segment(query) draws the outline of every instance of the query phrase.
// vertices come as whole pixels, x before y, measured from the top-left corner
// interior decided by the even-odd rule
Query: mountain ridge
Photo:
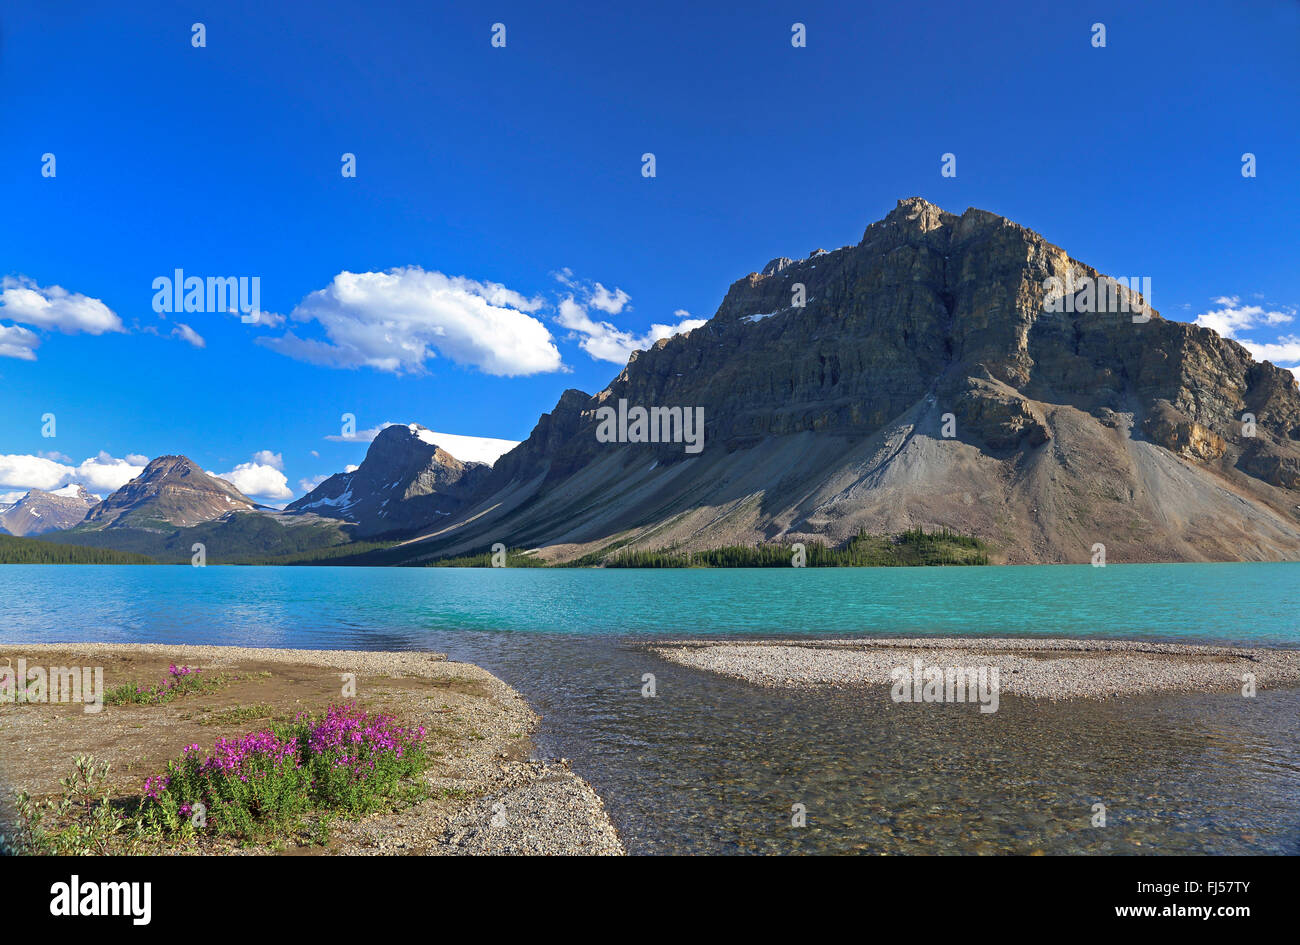
[[[1295,513],[1300,465],[1300,397],[1292,375],[1205,328],[1165,320],[1138,295],[1126,296],[1132,311],[1056,312],[1043,304],[1048,280],[1107,278],[1025,227],[975,207],[958,216],[911,197],[864,231],[861,243],[797,261],[779,258],[733,283],[713,317],[703,326],[633,354],[624,370],[597,395],[568,390],[524,442],[497,461],[479,496],[452,520],[405,545],[409,564],[477,551],[498,540],[563,562],[614,544],[635,549],[694,548],[784,540],[844,541],[861,530],[883,535],[918,527],[944,527],[976,535],[1006,550],[1005,560],[1026,563],[1089,561],[1095,544],[1108,545],[1117,560],[1251,560],[1300,556],[1300,524]],[[705,405],[706,455],[689,458],[678,444],[599,444],[595,435],[597,410],[622,400],[641,405]],[[795,283],[805,286],[804,307],[790,304]],[[1243,436],[1247,413],[1255,415],[1254,436]]]

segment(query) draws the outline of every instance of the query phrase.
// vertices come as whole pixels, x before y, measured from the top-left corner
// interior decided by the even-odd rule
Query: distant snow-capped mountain
[[[15,536],[32,536],[71,528],[82,521],[90,509],[100,501],[100,497],[75,484],[52,491],[33,489],[15,503],[0,507],[0,530]]]
[[[356,524],[358,537],[407,531],[425,526],[455,511],[491,470],[486,463],[461,461],[443,447],[443,440],[468,442],[475,438],[437,436],[420,424],[390,425],[376,434],[361,465],[354,470],[333,475],[303,497],[285,507],[288,512],[307,512]]]

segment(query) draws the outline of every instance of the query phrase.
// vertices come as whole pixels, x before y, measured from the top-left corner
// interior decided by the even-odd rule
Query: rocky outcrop
[[[260,507],[229,482],[205,472],[187,457],[169,454],[151,460],[139,475],[90,510],[82,524],[81,529],[132,528],[167,531],[211,521],[232,512],[255,510]]]
[[[1144,431],[1159,445],[1186,458],[1203,462],[1217,459],[1225,454],[1227,442],[1207,427],[1189,418],[1166,400],[1159,399],[1143,424]]]
[[[1300,491],[1300,458],[1294,450],[1285,450],[1275,443],[1263,438],[1252,438],[1243,448],[1237,466],[1250,475],[1258,478],[1270,484],[1284,489]]]
[[[285,508],[287,512],[308,513],[355,523],[357,537],[399,534],[436,521],[457,511],[485,478],[490,467],[481,463],[463,463],[438,446],[431,432],[417,424],[384,427],[370,444],[362,464],[354,471],[337,474]]]
[[[792,262],[783,257],[733,283],[710,322],[636,353],[607,388],[593,396],[569,390],[524,443],[500,460],[470,504],[409,547],[413,560],[483,548],[497,540],[563,559],[612,545],[685,548],[808,538],[840,543],[861,529],[878,532],[939,525],[981,535],[1016,561],[1087,561],[1093,542],[1106,543],[1111,561],[1300,557],[1300,532],[1293,472],[1300,457],[1300,395],[1293,376],[1207,329],[1165,320],[1135,293],[1101,291],[1115,284],[1028,229],[977,208],[957,216],[914,197],[865,230],[861,243]],[[705,450],[694,456],[673,442],[602,442],[596,435],[598,409],[619,404],[704,409]],[[1052,284],[1067,286],[1060,304],[1048,304]]]
[[[70,528],[81,522],[89,510],[101,500],[80,486],[73,485],[51,492],[35,489],[31,490],[14,504],[0,508],[0,532],[18,536],[33,536]]]
[[[1014,449],[1021,446],[1036,447],[1046,442],[1051,436],[1042,414],[1022,395],[1005,385],[990,379],[966,378],[964,389],[956,399],[953,416],[956,426],[993,450]]]

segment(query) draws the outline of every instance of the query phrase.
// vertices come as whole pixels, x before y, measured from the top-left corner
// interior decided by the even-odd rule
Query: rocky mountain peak
[[[164,455],[151,460],[139,475],[94,507],[86,517],[86,525],[94,527],[137,527],[153,529],[190,526],[209,521],[231,512],[252,510],[260,507],[245,496],[231,483],[209,474],[187,457],[179,455]]]
[[[918,196],[898,200],[894,209],[882,220],[869,226],[864,234],[864,242],[873,227],[892,227],[926,233],[954,223],[959,218]]]
[[[334,474],[306,495],[285,507],[288,512],[307,512],[356,524],[359,537],[400,532],[428,524],[456,509],[491,469],[486,464],[462,462],[437,444],[433,432],[416,423],[391,425],[381,429],[369,446],[361,464],[351,472]]]
[[[1163,320],[1147,301],[1132,311],[1101,308],[1055,311],[1045,305],[1048,280],[1102,275],[1034,232],[995,213],[971,208],[958,216],[914,196],[865,229],[861,243],[794,261],[781,257],[734,282],[708,324],[636,353],[606,389],[591,397],[569,390],[525,442],[497,463],[480,496],[428,546],[431,552],[481,550],[488,531],[520,545],[562,545],[567,556],[612,540],[650,547],[701,547],[787,538],[843,541],[860,529],[884,534],[920,525],[978,534],[1019,561],[1087,561],[1092,540],[1103,541],[1124,560],[1194,560],[1300,555],[1300,393],[1288,371],[1253,360],[1242,346],[1198,326]],[[705,449],[695,457],[674,442],[610,443],[596,439],[596,408],[624,400],[634,405],[703,408]],[[1244,413],[1257,420],[1246,433]]]

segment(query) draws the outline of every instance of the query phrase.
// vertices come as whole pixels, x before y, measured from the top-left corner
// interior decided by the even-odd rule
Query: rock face
[[[1189,418],[1166,400],[1160,399],[1155,402],[1143,425],[1144,432],[1156,443],[1186,458],[1203,462],[1217,459],[1223,455],[1227,448],[1227,442],[1207,427]]]
[[[1294,377],[1210,330],[1164,319],[1131,294],[1131,312],[1097,304],[1093,288],[1104,278],[1030,230],[977,208],[956,216],[914,197],[865,230],[861,243],[792,262],[782,256],[733,284],[708,324],[635,353],[621,374],[595,397],[568,390],[525,442],[499,460],[471,504],[407,547],[413,561],[483,549],[496,540],[561,560],[610,546],[695,548],[779,540],[843,541],[862,529],[875,533],[944,526],[986,538],[1011,562],[1085,562],[1095,543],[1105,544],[1110,561],[1300,558],[1300,397]],[[622,400],[632,405],[705,408],[704,452],[688,455],[680,443],[600,442],[597,411]],[[1070,286],[1065,304],[1049,304],[1051,280]]]
[[[377,434],[360,466],[355,471],[335,474],[305,496],[285,507],[288,512],[310,513],[355,523],[357,537],[371,537],[386,534],[400,534],[449,516],[462,507],[465,501],[484,480],[491,467],[481,463],[463,463],[438,446],[429,430],[417,424],[388,426]]]
[[[208,522],[232,512],[253,510],[259,507],[228,481],[209,475],[185,456],[161,456],[149,462],[140,475],[91,509],[82,525],[82,529],[135,528],[151,530],[168,530]]]
[[[83,520],[90,509],[100,501],[99,497],[90,493],[81,486],[73,485],[51,492],[34,489],[30,491],[16,503],[0,508],[0,532],[18,536],[34,536],[73,527]]]

